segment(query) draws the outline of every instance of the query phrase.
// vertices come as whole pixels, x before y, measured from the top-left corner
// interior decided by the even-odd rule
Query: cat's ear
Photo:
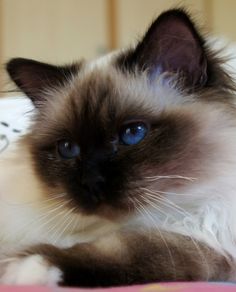
[[[11,78],[15,83],[32,101],[36,106],[44,101],[45,97],[44,92],[50,88],[54,88],[58,86],[62,86],[71,79],[73,75],[77,73],[79,69],[79,65],[75,64],[67,66],[56,66],[32,60],[28,59],[20,58],[16,58],[11,60],[7,63],[6,68],[8,73]]]
[[[173,73],[178,73],[185,86],[196,87],[202,87],[207,81],[207,58],[206,58],[204,41],[196,29],[193,23],[187,14],[183,10],[175,9],[163,13],[153,22],[143,39],[138,44],[134,51],[131,52],[119,60],[120,65],[126,67],[127,70],[137,67],[142,70],[147,70],[153,79],[158,74],[166,72]]]

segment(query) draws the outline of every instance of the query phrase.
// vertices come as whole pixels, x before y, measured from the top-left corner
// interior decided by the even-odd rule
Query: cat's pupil
[[[131,135],[135,135],[142,131],[142,127],[140,126],[136,126],[138,127],[130,127],[126,129],[126,134]]]
[[[67,140],[62,140],[58,142],[58,152],[61,157],[65,159],[71,159],[76,157],[79,156],[80,152],[80,147],[75,142]]]

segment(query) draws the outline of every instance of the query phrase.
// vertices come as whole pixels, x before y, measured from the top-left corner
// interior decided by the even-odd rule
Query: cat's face
[[[57,67],[23,59],[16,59],[9,62],[8,71],[15,82],[33,101],[38,111],[31,131],[24,140],[32,155],[35,171],[42,182],[57,193],[65,193],[69,204],[76,207],[75,212],[98,215],[110,218],[115,218],[125,214],[131,214],[139,208],[151,202],[156,203],[155,199],[173,190],[182,190],[195,182],[194,178],[200,180],[208,176],[212,167],[211,163],[218,150],[217,135],[211,135],[225,111],[230,116],[230,104],[221,98],[223,93],[227,96],[228,84],[224,83],[224,72],[219,68],[217,73],[206,49],[203,41],[186,15],[180,11],[170,11],[160,16],[153,24],[144,38],[135,49],[114,54],[100,62],[82,62],[76,65],[64,67]]]

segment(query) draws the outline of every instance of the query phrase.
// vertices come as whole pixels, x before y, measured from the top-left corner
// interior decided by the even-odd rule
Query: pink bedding
[[[230,283],[167,283],[163,284],[150,284],[146,285],[125,287],[105,289],[86,289],[64,288],[54,287],[50,288],[40,287],[29,287],[31,286],[23,287],[1,287],[0,292],[59,292],[83,292],[89,291],[100,292],[104,291],[105,292],[209,292],[227,292],[236,291],[236,284]]]

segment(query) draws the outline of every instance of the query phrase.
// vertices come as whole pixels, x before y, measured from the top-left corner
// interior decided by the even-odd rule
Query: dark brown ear
[[[141,41],[134,50],[129,52],[128,55],[121,57],[118,64],[129,70],[135,67],[144,70],[148,70],[151,77],[164,72],[174,73],[178,73],[186,86],[195,87],[202,87],[207,81],[207,60],[204,45],[204,41],[197,31],[193,23],[185,12],[179,9],[174,9],[163,13],[154,21]]]
[[[68,66],[56,66],[32,60],[28,59],[20,58],[16,58],[11,60],[7,63],[6,68],[8,73],[11,78],[15,83],[32,101],[36,105],[41,104],[45,97],[43,93],[45,90],[59,86],[62,86],[71,79],[73,75],[77,73],[79,69],[79,65],[75,64]]]

